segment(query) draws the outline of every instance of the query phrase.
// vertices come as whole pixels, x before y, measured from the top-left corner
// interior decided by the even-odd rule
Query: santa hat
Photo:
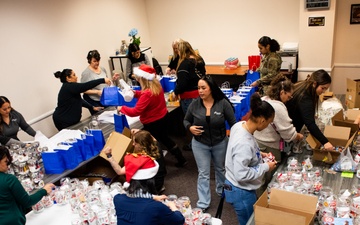
[[[156,76],[156,70],[152,67],[148,65],[144,64],[143,64],[138,67],[136,67],[133,69],[133,73],[137,76],[142,77],[148,80],[153,80]]]
[[[129,154],[124,157],[126,176],[126,182],[124,183],[124,187],[126,188],[128,187],[131,180],[144,180],[152,178],[157,174],[159,167],[158,163],[152,158],[150,156],[141,154]]]

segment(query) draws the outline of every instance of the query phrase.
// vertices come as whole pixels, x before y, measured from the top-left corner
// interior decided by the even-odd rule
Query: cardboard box
[[[351,143],[355,136],[356,132],[352,133],[351,131],[351,127],[347,127],[348,123],[344,123],[343,126],[328,126],[330,125],[325,126],[324,133],[325,136],[333,146],[342,146],[346,149]],[[326,163],[332,164],[336,162],[341,152],[334,150],[326,151],[320,150],[321,144],[316,138],[309,134],[306,140],[307,142],[313,150],[313,159],[318,161],[322,161]]]
[[[347,79],[347,83],[346,96],[345,102],[346,106],[350,109],[355,108],[359,108],[360,106],[360,79],[355,80]]]
[[[123,165],[123,158],[126,152],[132,152],[133,149],[132,140],[130,137],[131,135],[130,131],[128,128],[124,128],[123,133],[123,134],[119,133],[115,131],[112,132],[107,140],[105,145],[104,148],[109,147],[113,148],[112,149],[112,157],[113,157],[115,161],[119,162],[120,165]],[[107,156],[102,152],[100,152],[100,156],[105,159],[107,159]]]
[[[341,110],[336,114],[333,116],[332,121],[332,125],[337,126],[350,127],[351,129],[351,134],[352,134],[360,129],[359,128],[358,124],[354,124],[354,122],[358,115],[360,115],[360,110],[348,109],[346,113],[347,114],[345,118],[344,115],[344,114],[342,110]]]
[[[328,99],[333,97],[333,95],[334,97],[333,92],[326,92],[322,94],[319,96],[320,101],[322,102]]]
[[[358,109],[348,109],[346,113],[346,119],[353,122],[354,121],[356,120],[359,115],[360,117],[360,110]]]
[[[316,211],[316,206],[318,199],[316,196],[304,195],[303,194],[276,189],[275,188],[271,190],[270,199],[268,203],[267,193],[266,190],[254,205],[255,225],[277,225],[281,224],[302,225],[307,225],[314,224],[314,219]]]

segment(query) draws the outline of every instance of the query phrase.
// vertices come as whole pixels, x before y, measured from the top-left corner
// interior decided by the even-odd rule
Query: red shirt
[[[128,116],[133,117],[140,116],[140,122],[143,124],[147,124],[158,120],[164,117],[167,113],[167,109],[163,90],[162,89],[159,95],[153,95],[150,90],[151,89],[147,89],[142,91],[136,91],[134,97],[138,98],[138,102],[136,104],[134,108],[131,108],[126,106],[122,106],[120,112]]]

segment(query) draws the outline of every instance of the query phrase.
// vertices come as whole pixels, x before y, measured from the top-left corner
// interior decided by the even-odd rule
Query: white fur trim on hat
[[[157,173],[159,168],[159,164],[155,161],[155,166],[150,168],[144,169],[140,169],[135,173],[131,179],[136,180],[143,180],[153,178]]]
[[[133,73],[137,76],[142,77],[148,80],[153,80],[155,78],[155,74],[149,73],[145,71],[140,69],[139,67],[135,67],[133,70]]]

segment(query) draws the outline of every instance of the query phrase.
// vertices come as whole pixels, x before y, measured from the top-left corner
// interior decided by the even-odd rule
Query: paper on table
[[[113,110],[111,111],[106,111],[102,113],[98,116],[98,121],[102,123],[110,123],[114,124],[114,114],[117,114],[117,110]],[[126,116],[126,118],[128,122],[129,125],[134,124],[139,121],[139,116],[135,117],[132,117]]]

